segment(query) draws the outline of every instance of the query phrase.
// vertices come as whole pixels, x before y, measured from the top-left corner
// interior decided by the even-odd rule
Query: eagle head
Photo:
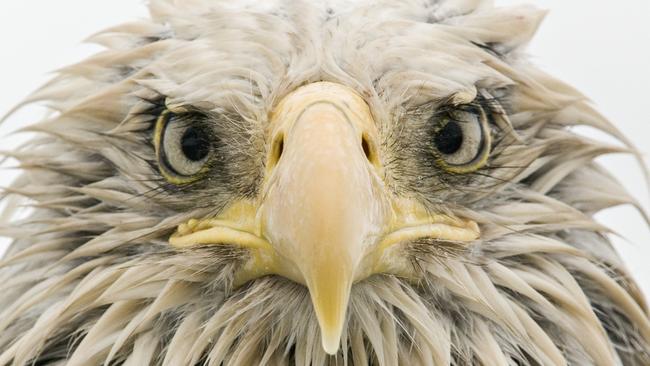
[[[0,269],[0,365],[44,364],[69,365],[256,365],[638,365],[650,363],[650,323],[643,298],[593,214],[602,209],[634,201],[594,159],[607,152],[636,151],[590,140],[570,130],[570,126],[587,125],[630,143],[576,91],[528,63],[522,48],[534,34],[545,12],[527,6],[499,8],[474,0],[383,1],[292,1],[150,0],[150,18],[109,29],[91,38],[106,50],[62,71],[27,102],[47,101],[53,113],[26,128],[34,134],[30,143],[5,155],[19,161],[23,173],[4,195],[32,207],[27,213],[13,218],[0,232],[15,239]]]

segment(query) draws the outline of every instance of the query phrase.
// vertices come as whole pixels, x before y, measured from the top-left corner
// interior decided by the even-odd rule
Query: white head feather
[[[607,230],[592,219],[595,212],[611,206],[636,203],[594,159],[604,153],[634,151],[625,138],[576,91],[529,64],[522,49],[535,32],[545,13],[531,7],[494,8],[486,1],[289,1],[151,0],[151,19],[122,25],[93,36],[92,41],[106,46],[106,51],[63,70],[26,102],[46,101],[54,113],[51,117],[27,127],[41,136],[9,155],[19,160],[24,173],[4,194],[25,199],[35,208],[28,219],[10,222],[0,233],[16,238],[0,270],[0,364],[133,365],[253,364],[456,365],[650,365],[650,323],[644,300],[606,237]],[[508,143],[498,147],[489,176],[474,176],[473,186],[486,188],[465,192],[463,214],[481,223],[483,238],[471,251],[444,255],[423,250],[415,256],[424,280],[418,287],[391,276],[376,276],[354,285],[340,355],[330,358],[321,348],[317,324],[305,287],[277,277],[261,278],[240,289],[232,289],[232,274],[243,254],[228,247],[175,252],[165,241],[175,226],[210,209],[191,207],[153,181],[152,150],[147,131],[155,117],[149,112],[162,95],[170,106],[193,104],[221,113],[240,115],[250,136],[263,132],[265,118],[279,99],[302,84],[324,80],[348,85],[364,97],[386,131],[402,112],[428,101],[467,101],[484,92],[508,102],[502,119]],[[585,124],[615,136],[629,148],[605,145],[574,134],[568,127]],[[388,173],[388,184],[417,186],[406,177]],[[237,183],[245,192],[258,177],[253,175]],[[253,171],[262,157],[253,154],[245,162]],[[267,148],[252,138],[253,151]]]

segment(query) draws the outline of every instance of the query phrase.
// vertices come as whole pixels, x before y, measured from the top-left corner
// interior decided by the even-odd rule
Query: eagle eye
[[[209,145],[204,137],[196,127],[190,126],[185,131],[180,140],[181,150],[186,158],[193,162],[199,162],[205,159],[209,152]]]
[[[446,111],[433,117],[435,126],[433,140],[434,154],[439,165],[445,170],[452,173],[468,173],[478,170],[486,163],[490,148],[490,135],[488,127],[486,114],[482,108],[475,106],[467,106],[460,108]]]
[[[156,124],[155,145],[159,169],[162,175],[170,182],[174,184],[187,184],[199,179],[205,171],[212,151],[208,132],[200,124],[201,116],[194,113],[176,113],[166,110],[160,116]]]

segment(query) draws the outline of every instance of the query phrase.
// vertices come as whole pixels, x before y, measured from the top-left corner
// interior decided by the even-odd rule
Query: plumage
[[[8,219],[0,234],[15,239],[0,266],[0,365],[198,365],[615,365],[650,365],[650,321],[644,298],[608,239],[608,229],[594,220],[593,214],[612,206],[638,203],[594,159],[606,153],[639,153],[578,91],[541,71],[527,60],[525,46],[537,29],[545,13],[531,6],[495,8],[486,0],[381,1],[377,0],[288,1],[150,0],[151,17],[109,29],[90,38],[107,50],[58,72],[57,76],[24,102],[46,102],[53,114],[24,128],[35,136],[29,143],[3,155],[17,159],[24,173],[2,194]],[[219,217],[233,202],[262,195],[272,147],[270,122],[278,105],[297,89],[321,82],[343,85],[362,97],[377,125],[377,145],[367,155],[380,161],[382,185],[395,196],[411,198],[427,210],[478,223],[481,237],[470,242],[426,238],[410,241],[389,254],[404,259],[415,280],[388,273],[375,273],[353,284],[338,351],[333,357],[323,348],[318,318],[307,287],[281,275],[261,276],[241,284],[237,275],[251,255],[246,248],[227,245],[173,246],[169,238],[191,219]],[[484,167],[466,174],[446,172],[430,154],[432,114],[473,103],[489,112],[491,151]],[[166,179],[161,170],[155,130],[163,110],[199,113],[209,126],[214,156],[203,179],[181,184]],[[613,146],[578,135],[570,127],[586,125],[610,134],[622,144]],[[18,215],[21,204],[32,208],[26,217]]]

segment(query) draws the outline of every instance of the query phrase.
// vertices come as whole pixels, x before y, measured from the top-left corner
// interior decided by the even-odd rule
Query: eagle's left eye
[[[432,144],[434,148],[434,154],[439,165],[445,170],[452,173],[468,173],[480,169],[485,163],[489,154],[490,146],[490,133],[487,123],[487,118],[482,108],[473,106],[465,108],[448,111],[434,117],[434,123],[435,129]]]
[[[177,114],[170,111],[166,111],[161,114],[157,122],[155,136],[156,153],[160,172],[168,181],[174,184],[186,184],[197,180],[205,170],[211,154],[211,146],[208,134],[198,121],[200,116],[191,113]]]

